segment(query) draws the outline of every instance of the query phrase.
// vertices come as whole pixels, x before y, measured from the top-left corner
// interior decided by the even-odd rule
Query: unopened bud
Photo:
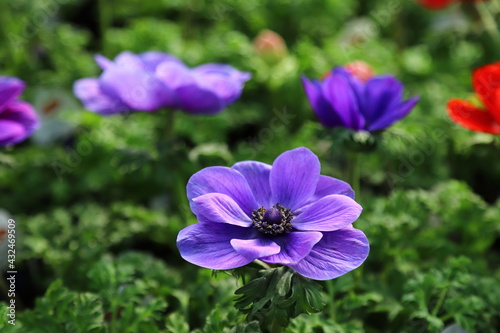
[[[259,34],[253,41],[254,49],[257,55],[264,57],[266,60],[275,61],[281,60],[287,53],[287,49],[286,44],[283,38],[278,34],[270,30],[262,30]]]
[[[375,74],[375,73],[372,67],[368,64],[362,61],[357,60],[349,63],[344,66],[347,71],[352,75],[358,78],[362,81],[365,82],[372,78]]]

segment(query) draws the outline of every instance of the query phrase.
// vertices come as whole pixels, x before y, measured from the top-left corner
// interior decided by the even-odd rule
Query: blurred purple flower
[[[0,146],[4,146],[16,144],[28,138],[39,126],[39,119],[32,105],[26,102],[18,100],[18,96],[22,93],[25,87],[24,82],[14,77],[0,76]]]
[[[288,265],[303,276],[318,280],[333,279],[360,266],[368,255],[369,245],[366,236],[359,230],[353,228],[352,223],[359,217],[362,207],[354,201],[354,193],[348,184],[337,179],[321,175],[319,159],[308,149],[302,147],[283,153],[270,165],[254,161],[239,162],[232,167],[208,167],[193,175],[187,184],[187,192],[191,207],[199,222],[180,231],[177,240],[177,245],[183,258],[192,263],[203,267],[220,270],[237,268],[258,259],[268,263]]]
[[[311,106],[322,125],[326,127],[342,127],[357,131],[375,131],[382,130],[405,117],[418,102],[419,97],[414,97],[404,101],[403,96],[404,87],[401,82],[391,75],[376,75],[364,82],[343,67],[337,67],[321,82],[317,80],[309,81],[306,77],[302,78],[303,85]]]
[[[96,55],[96,62],[104,70],[99,78],[87,78],[76,81],[74,87],[74,93],[82,101],[86,108],[97,113],[105,115],[135,111],[142,111],[151,112],[163,108],[180,109],[192,114],[214,114],[219,112],[239,98],[245,82],[251,78],[249,73],[241,72],[228,65],[216,64],[207,64],[191,69],[186,66],[178,59],[166,53],[152,51],[136,55],[130,52],[123,52],[116,57],[114,62],[100,55]]]

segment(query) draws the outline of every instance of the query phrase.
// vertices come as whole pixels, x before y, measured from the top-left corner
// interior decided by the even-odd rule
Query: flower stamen
[[[283,207],[278,203],[272,207],[267,210],[263,207],[253,211],[252,213],[252,217],[254,228],[261,232],[265,234],[274,235],[272,236],[290,232],[292,230],[292,226],[291,221],[294,217],[290,209]]]

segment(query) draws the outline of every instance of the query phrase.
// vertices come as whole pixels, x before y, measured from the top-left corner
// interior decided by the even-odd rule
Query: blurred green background
[[[372,252],[361,268],[324,285],[326,308],[322,313],[296,318],[286,332],[441,332],[446,326],[457,324],[469,332],[497,332],[500,328],[500,161],[498,137],[468,131],[449,121],[445,105],[449,98],[472,98],[471,71],[476,67],[500,60],[499,33],[486,28],[474,5],[453,6],[443,11],[427,11],[412,1],[296,0],[259,1],[145,0],[100,1],[82,0],[2,0],[0,4],[0,74],[20,77],[28,86],[22,98],[34,104],[42,120],[42,128],[28,141],[0,152],[0,207],[17,221],[18,310],[16,327],[5,323],[6,309],[1,305],[1,332],[147,332],[258,332],[233,307],[232,298],[238,282],[228,275],[193,266],[181,259],[174,243],[179,229],[196,222],[188,207],[184,186],[191,175],[206,166],[225,165],[248,159],[270,163],[282,152],[302,145],[310,148],[321,158],[323,174],[345,179],[347,164],[345,147],[317,122],[302,89],[300,75],[319,78],[334,66],[360,59],[370,64],[378,74],[391,73],[405,83],[405,96],[421,95],[421,101],[409,116],[386,131],[376,150],[361,157],[361,203],[365,210],[355,226],[367,233]],[[157,145],[166,113],[136,113],[125,116],[103,117],[85,110],[71,92],[75,79],[99,76],[100,70],[92,58],[97,52],[111,58],[126,49],[137,53],[152,50],[170,52],[191,66],[212,62],[228,63],[253,75],[239,100],[216,117],[176,114],[174,147],[181,158],[166,161],[158,156]],[[257,53],[252,40],[265,28],[283,36],[289,51],[272,59]],[[483,6],[499,17],[495,0]],[[3,291],[0,300],[8,301]]]

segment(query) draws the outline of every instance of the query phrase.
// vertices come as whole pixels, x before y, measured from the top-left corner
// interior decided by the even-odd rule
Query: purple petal
[[[195,84],[195,80],[192,74],[190,69],[181,63],[171,62],[164,62],[159,65],[156,69],[155,73],[157,77],[163,81],[167,86],[174,90],[181,87],[185,86],[189,86]]]
[[[250,228],[246,228],[220,223],[199,223],[187,227],[179,232],[177,239],[177,246],[182,257],[189,262],[205,268],[224,270],[243,266],[253,261],[256,258],[246,257],[237,251],[231,244],[232,239],[253,239],[257,232]]]
[[[227,167],[208,167],[194,174],[189,180],[187,186],[187,193],[191,206],[193,199],[202,195],[210,193],[219,193],[227,195],[232,198],[247,215],[251,214],[253,210],[258,209],[259,207],[246,180],[242,174],[235,170]]]
[[[99,67],[103,70],[105,70],[115,65],[115,63],[107,58],[99,54],[96,54],[94,58]]]
[[[187,112],[195,114],[212,114],[217,113],[240,97],[244,82],[249,78],[247,73],[243,73],[228,65],[208,64],[201,66],[191,70],[181,63],[169,62],[165,62],[160,64],[156,70],[156,74],[166,85],[175,89],[178,96],[178,107]]]
[[[314,194],[307,203],[303,205],[300,209],[295,211],[296,214],[302,212],[322,198],[329,195],[336,194],[343,195],[349,197],[354,200],[355,194],[350,185],[347,183],[338,179],[334,178],[328,176],[320,175],[317,188]]]
[[[26,130],[29,135],[39,127],[39,119],[37,114],[32,105],[26,102],[22,101],[16,101],[9,104],[0,114],[0,119],[7,119],[15,121],[23,125]]]
[[[271,190],[269,180],[271,169],[272,167],[269,165],[264,163],[253,161],[242,161],[244,162],[239,162],[231,167],[236,170],[242,174],[247,181],[259,207],[263,207],[268,208],[275,204],[271,200]]]
[[[0,146],[12,145],[17,143],[23,140],[26,136],[26,131],[24,127],[19,123],[14,121],[8,120],[0,119]]]
[[[199,75],[195,75],[197,86],[207,91],[210,91],[215,94],[218,98],[222,100],[224,107],[230,105],[240,97],[243,89],[243,83],[218,74],[205,74]]]
[[[250,260],[254,260],[262,257],[266,257],[280,252],[280,247],[272,240],[268,238],[257,238],[255,239],[232,239],[230,243],[237,252],[244,257]]]
[[[130,110],[119,98],[112,98],[105,94],[101,91],[98,79],[92,78],[84,78],[86,79],[81,79],[75,82],[73,89],[75,96],[81,100],[86,109],[100,114],[107,115],[118,113],[124,113]]]
[[[150,51],[139,54],[139,57],[143,63],[145,70],[149,72],[154,73],[159,65],[164,62],[182,63],[179,59],[174,56],[164,52],[154,51]]]
[[[358,105],[359,110],[362,111],[364,107],[365,103],[370,102],[365,99],[365,88],[366,84],[343,67],[336,67],[332,72],[332,76],[340,76],[344,78],[348,83],[356,98]]]
[[[338,194],[348,196],[354,200],[355,194],[350,185],[347,183],[338,179],[334,178],[328,176],[320,175],[317,188],[312,200],[316,201],[328,195],[334,194]]]
[[[368,130],[371,131],[381,130],[388,127],[394,123],[406,117],[415,106],[419,100],[419,97],[413,97],[393,109],[388,111],[386,115],[375,122],[369,125]]]
[[[349,184],[339,179],[321,175],[320,174],[318,183],[318,187],[316,187],[316,191],[309,201],[300,208],[300,211],[303,211],[311,205],[322,198],[328,195],[337,194],[345,195],[354,200],[354,192]]]
[[[321,241],[314,246],[309,255],[302,260],[297,264],[289,266],[305,277],[317,280],[327,280],[336,278],[360,266],[368,256],[369,250],[369,244],[367,239],[362,231],[348,227],[343,229],[331,232],[324,232]]]
[[[336,126],[344,127],[345,125],[344,121],[340,117],[338,113],[333,109],[331,104],[326,101],[322,94],[321,87],[319,82],[310,82],[307,78],[303,76],[302,81],[305,92],[310,104],[318,119],[323,126],[330,127],[338,127]]]
[[[273,202],[281,205],[292,210],[300,208],[302,204],[306,203],[315,192],[317,187],[320,173],[320,163],[316,155],[306,148],[301,147],[283,153],[274,161],[270,175],[270,180]]]
[[[220,112],[224,107],[223,101],[212,91],[206,90],[200,87],[195,84],[181,87],[176,90],[178,96],[179,104],[181,109],[189,113],[196,114],[214,114]]]
[[[233,67],[226,64],[208,63],[197,67],[192,70],[196,74],[215,74],[226,77],[237,82],[241,83],[241,84],[249,80],[253,76],[249,73],[240,71]]]
[[[193,198],[191,207],[194,213],[197,215],[199,222],[212,222],[225,223],[245,227],[249,227],[253,224],[251,218],[243,212],[236,202],[230,197],[224,194],[216,193],[210,193]]]
[[[278,244],[281,249],[279,253],[260,258],[261,260],[271,264],[280,264],[287,265],[296,264],[310,253],[315,244],[319,242],[323,236],[321,232],[291,232],[291,233],[273,238],[274,241]]]
[[[360,111],[356,94],[350,84],[348,79],[341,75],[333,75],[324,80],[322,86],[322,93],[327,102],[331,104],[334,110],[336,110],[346,127],[353,130],[359,130],[363,129],[365,121]]]
[[[100,78],[100,85],[102,92],[111,97],[117,97],[132,109],[140,111],[154,111],[163,107],[170,107],[175,105],[175,96],[172,90],[166,86],[163,82],[151,74],[145,71],[124,69],[117,66],[113,66],[105,71]]]
[[[245,82],[249,80],[251,77],[250,73],[240,71],[229,65],[209,63],[197,67],[192,70],[194,76],[195,76],[198,86],[203,89],[215,93],[222,101],[225,106],[232,104],[235,101],[241,96],[242,90]]]
[[[389,76],[379,76],[370,80],[366,83],[364,100],[366,101],[362,110],[368,126],[384,116],[400,104],[402,100],[404,87],[395,77]]]
[[[31,104],[23,101],[15,101],[7,105],[4,110],[0,112],[0,121],[2,122],[0,131],[3,132],[0,139],[1,145],[14,144],[21,142],[30,136],[39,126],[39,120],[35,110],[34,109]]]
[[[343,228],[353,223],[358,218],[362,211],[362,207],[352,199],[343,195],[334,194],[324,197],[310,206],[298,216],[292,220],[292,224],[295,229],[311,231],[335,231]]]
[[[23,81],[19,79],[14,77],[0,76],[0,111],[7,105],[11,102],[15,100],[23,91],[25,87],[25,85]]]
[[[136,71],[140,71],[145,70],[145,68],[144,64],[138,55],[128,51],[123,51],[125,52],[121,52],[114,60],[114,63],[118,66],[125,70]]]
[[[200,86],[197,81],[198,79],[193,76],[192,71],[182,64],[170,62],[171,63],[163,63],[159,65],[156,71],[156,75],[168,86],[175,90],[177,94],[177,107],[185,111],[195,114],[212,114],[222,110],[224,107],[223,100],[214,92]]]

